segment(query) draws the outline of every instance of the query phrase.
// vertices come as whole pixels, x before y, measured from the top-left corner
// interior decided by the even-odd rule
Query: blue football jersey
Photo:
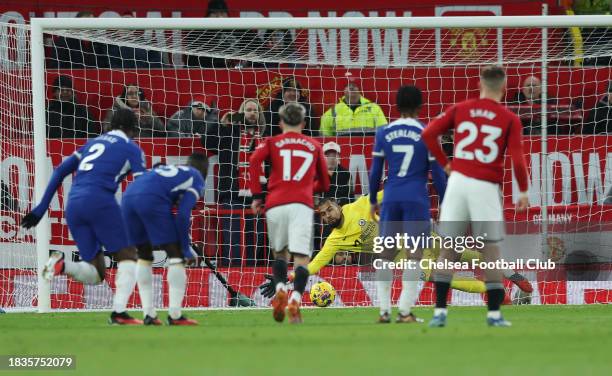
[[[385,192],[383,202],[416,201],[429,202],[429,196],[427,188],[429,170],[435,168],[440,169],[430,156],[428,150],[420,137],[424,127],[418,120],[410,118],[403,118],[377,129],[373,153],[373,157],[382,157],[387,161],[388,169],[388,177],[384,187]]]
[[[145,173],[128,186],[124,196],[135,195],[154,195],[164,199],[173,204],[177,203],[180,197],[187,192],[193,193],[197,200],[203,195],[205,182],[200,172],[196,169],[190,166],[178,165],[161,165]]]
[[[88,141],[84,146],[74,153],[80,160],[70,192],[70,197],[77,197],[98,192],[106,192],[115,193],[120,183],[130,171],[135,176],[142,174],[146,169],[143,151],[121,130],[113,130]]]

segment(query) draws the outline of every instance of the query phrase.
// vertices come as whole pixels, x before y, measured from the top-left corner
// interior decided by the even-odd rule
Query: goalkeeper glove
[[[36,214],[32,211],[27,214],[22,218],[21,222],[21,226],[27,229],[29,229],[36,226],[40,221],[42,217]]]
[[[267,274],[266,273],[265,278],[268,280],[259,287],[261,293],[263,297],[270,298],[274,296],[276,292],[276,288],[273,275]],[[294,274],[293,272],[288,274],[288,280],[284,282],[286,283],[290,282],[289,283],[293,282],[294,278]]]

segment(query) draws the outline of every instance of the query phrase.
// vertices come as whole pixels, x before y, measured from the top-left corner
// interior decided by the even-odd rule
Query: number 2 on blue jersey
[[[106,148],[104,144],[100,143],[95,143],[89,147],[88,152],[89,154],[83,158],[79,165],[78,169],[82,171],[91,171],[94,167],[92,161],[96,159],[101,156],[104,152]]]

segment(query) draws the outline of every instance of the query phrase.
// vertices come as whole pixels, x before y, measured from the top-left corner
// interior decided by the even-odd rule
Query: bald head
[[[542,91],[541,81],[538,77],[534,76],[528,76],[523,82],[521,90],[527,101],[533,101],[540,100]]]

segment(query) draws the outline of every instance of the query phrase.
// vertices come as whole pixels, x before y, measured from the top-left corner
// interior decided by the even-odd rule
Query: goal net
[[[559,263],[589,265],[587,272],[517,270],[531,281],[535,289],[529,300],[534,304],[578,304],[612,302],[612,282],[608,272],[612,253],[612,207],[604,205],[612,184],[612,150],[608,135],[612,130],[611,80],[612,32],[606,26],[612,19],[598,16],[589,21],[598,28],[580,28],[585,18],[553,17],[495,17],[494,23],[475,16],[438,19],[371,18],[367,19],[235,19],[217,20],[109,19],[36,20],[32,27],[0,23],[0,156],[2,185],[0,247],[0,308],[21,310],[37,308],[39,300],[52,309],[108,309],[111,305],[115,266],[107,257],[108,275],[103,283],[89,287],[60,275],[46,288],[36,275],[48,249],[65,252],[68,260],[78,260],[78,253],[66,225],[63,211],[72,178],[67,176],[42,223],[33,232],[20,229],[20,219],[35,203],[35,178],[39,192],[54,167],[89,139],[103,132],[114,109],[131,108],[139,117],[140,134],[136,141],[145,152],[148,165],[183,163],[193,151],[206,151],[211,161],[205,196],[193,212],[192,239],[201,252],[199,265],[189,268],[185,307],[229,307],[237,302],[205,263],[208,259],[234,289],[260,307],[269,305],[258,289],[270,271],[272,256],[267,240],[264,218],[250,213],[248,157],[263,138],[279,133],[278,108],[286,101],[300,101],[307,109],[306,131],[328,146],[328,161],[334,187],[328,195],[346,205],[369,193],[368,176],[375,128],[398,118],[394,95],[401,84],[417,85],[425,94],[420,117],[424,124],[456,102],[478,96],[479,69],[486,64],[503,64],[508,74],[505,104],[520,115],[525,133],[524,148],[530,174],[530,210],[516,214],[513,206],[519,192],[508,159],[502,188],[508,234],[503,250],[523,257],[550,258]],[[353,249],[340,249],[309,282],[329,281],[338,292],[335,306],[368,306],[377,304],[376,289],[371,277],[372,254]],[[166,307],[168,299],[164,268],[166,257],[162,251],[155,251],[155,306]],[[453,290],[452,305],[481,305],[484,301],[482,295]],[[331,229],[316,218],[313,246],[315,252],[321,250]],[[43,28],[44,58],[35,61],[30,36]],[[418,304],[431,305],[434,298],[431,283],[425,281]],[[130,308],[140,306],[137,289],[130,300]],[[433,216],[437,216],[437,193],[432,189]],[[401,280],[393,284],[393,300],[398,299]],[[518,289],[507,280],[508,293],[515,298]],[[443,140],[452,151],[452,135]]]

